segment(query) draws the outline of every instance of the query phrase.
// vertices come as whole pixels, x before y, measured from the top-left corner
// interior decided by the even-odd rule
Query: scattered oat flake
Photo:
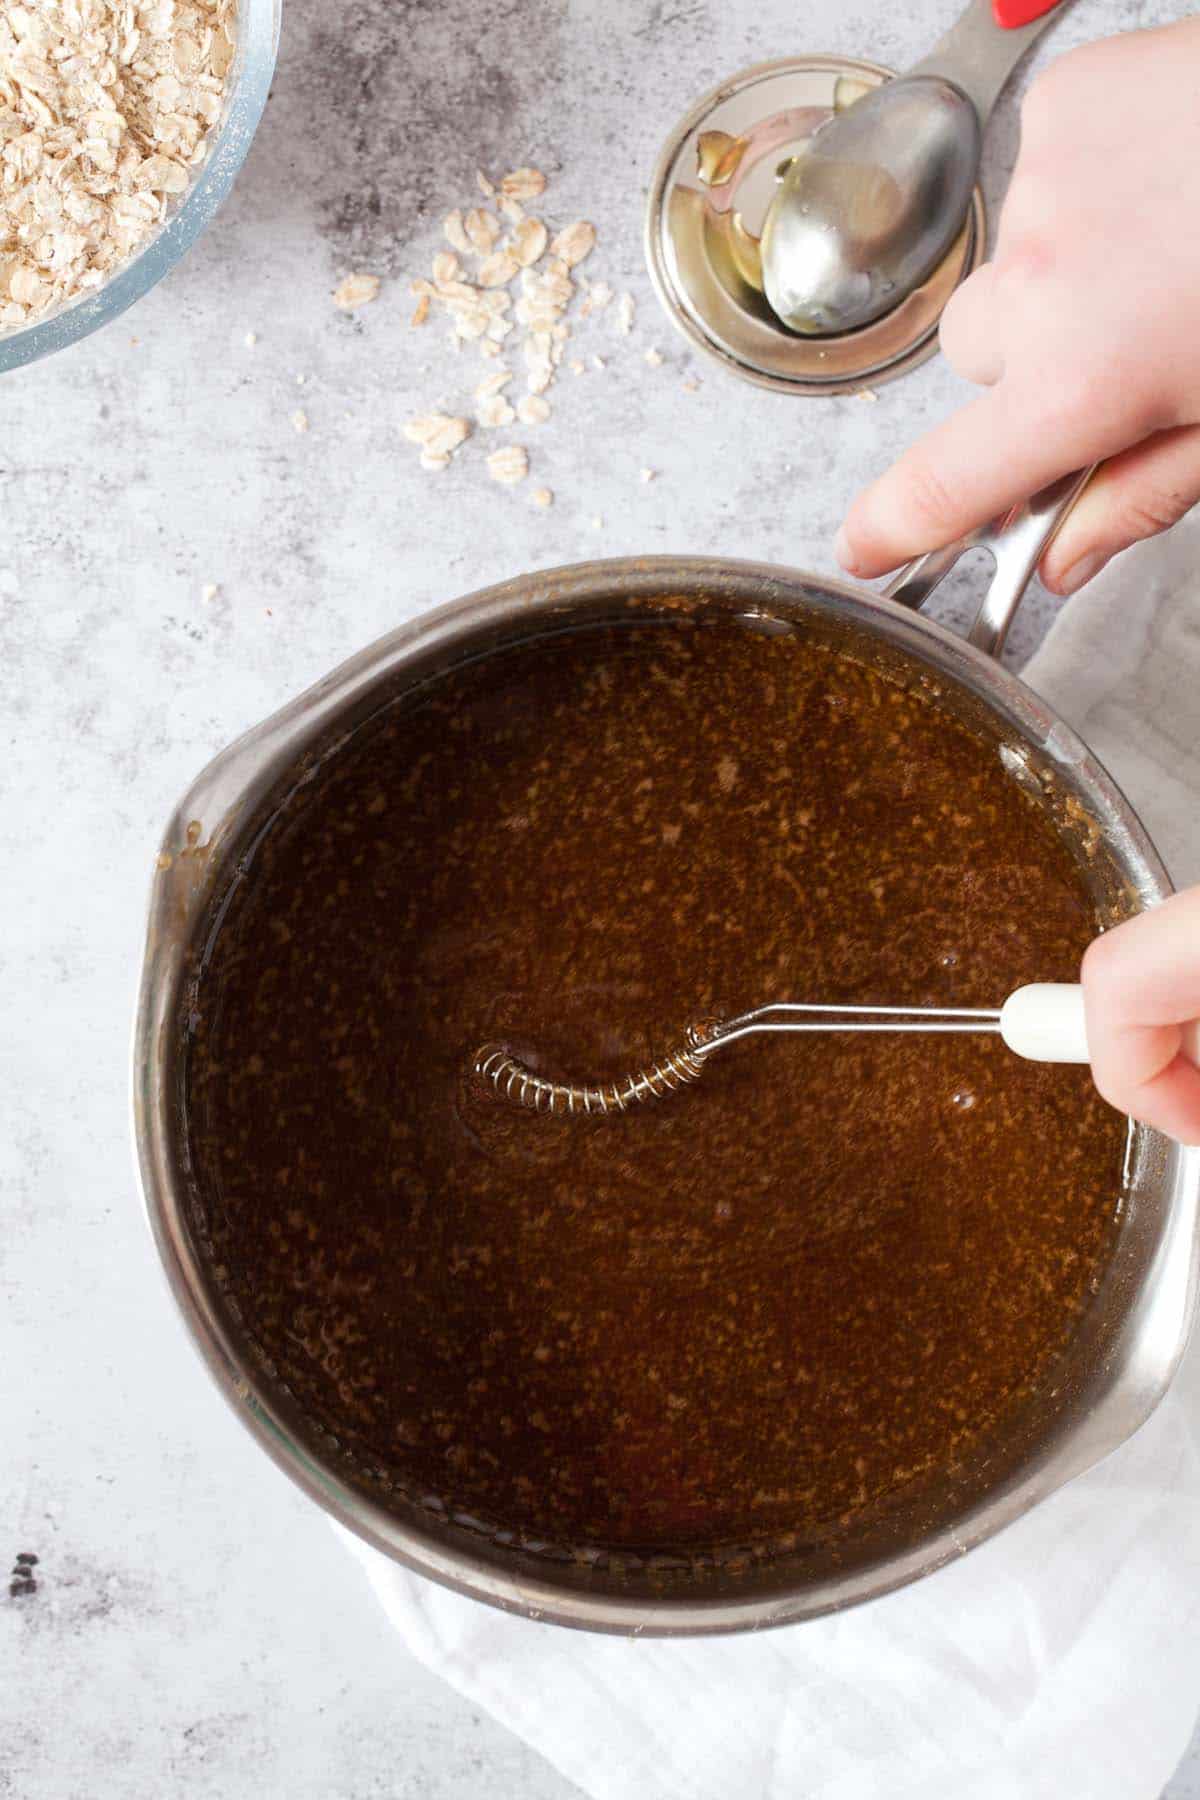
[[[465,441],[471,431],[467,419],[434,413],[418,416],[406,422],[403,428],[405,437],[410,441],[421,446],[424,453],[432,455],[449,455]]]
[[[590,255],[596,240],[595,228],[589,221],[577,221],[557,234],[550,246],[552,256],[558,258],[570,269]]]
[[[693,378],[689,378],[682,383],[683,391],[690,393],[694,393],[700,390],[701,383]]]
[[[456,280],[460,271],[459,257],[452,251],[443,251],[434,256],[432,267],[432,275],[437,286],[441,287]]]
[[[876,391],[866,388],[856,392],[855,398],[871,402],[876,402],[879,397]]]
[[[499,250],[486,257],[480,264],[476,278],[480,287],[484,289],[496,289],[507,285],[518,272],[519,265],[515,257],[508,250]]]
[[[475,176],[477,186],[481,194],[487,198],[493,198],[497,192],[494,184],[482,170],[476,169]]]
[[[536,263],[545,251],[548,240],[547,228],[541,220],[527,216],[518,225],[513,235],[512,252],[520,266],[529,267]]]
[[[480,426],[486,428],[499,428],[512,424],[516,416],[512,406],[502,393],[495,393],[480,400],[477,409],[477,416]]]
[[[517,413],[521,421],[526,424],[540,424],[549,419],[551,412],[549,404],[538,395],[527,393],[518,402]]]
[[[441,471],[448,467],[451,460],[450,454],[445,452],[434,452],[427,450],[423,450],[420,457],[420,464],[423,469],[432,472]]]
[[[546,185],[546,178],[539,170],[529,167],[522,167],[505,176],[500,183],[500,190],[504,197],[520,202],[538,197],[544,192]]]
[[[206,583],[201,590],[201,600],[205,603],[210,603],[216,599],[220,592],[219,584],[213,583]]]
[[[631,293],[625,292],[619,297],[617,315],[617,329],[623,335],[629,335],[633,327],[636,310],[636,304]]]
[[[601,281],[591,282],[587,292],[587,303],[592,311],[601,310],[609,304],[613,298],[613,290],[607,282]]]
[[[486,209],[474,208],[466,213],[464,221],[465,232],[473,249],[481,255],[486,255],[491,252],[500,234],[500,224],[495,215]]]
[[[487,457],[487,466],[492,479],[503,485],[517,485],[528,475],[528,459],[526,451],[521,446],[510,445],[499,448]]]
[[[506,196],[502,196],[498,203],[500,211],[510,224],[519,225],[525,220],[526,216],[524,209],[518,201]]]
[[[428,294],[423,294],[419,299],[410,319],[410,327],[416,328],[424,325],[428,319],[430,308],[430,298]]]
[[[461,209],[455,209],[443,220],[443,234],[454,250],[463,254],[469,253],[472,245],[464,227],[464,216]]]
[[[299,434],[306,434],[310,428],[310,422],[307,414],[303,409],[298,409],[291,415],[291,422],[295,431]]]
[[[657,471],[651,468],[646,467],[641,469],[640,474],[640,478],[643,483],[648,483],[652,482],[656,479]]]
[[[503,368],[484,377],[476,388],[476,398],[481,400],[486,399],[500,392],[513,378],[513,372],[507,368]]]
[[[540,487],[532,491],[531,498],[533,503],[541,508],[547,508],[552,505],[554,496],[551,490],[545,487]]]
[[[375,301],[379,295],[381,282],[379,277],[365,273],[353,273],[344,278],[334,291],[333,298],[336,306],[343,311],[354,311]]]
[[[644,359],[647,364],[652,367],[657,367],[662,365],[664,360],[662,354],[657,348],[651,347],[644,354]]]
[[[258,344],[258,335],[253,330],[246,333],[243,341],[246,348],[252,349]]]

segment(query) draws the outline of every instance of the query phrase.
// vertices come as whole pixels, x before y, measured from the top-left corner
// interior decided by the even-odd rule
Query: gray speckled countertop
[[[725,552],[831,569],[830,538],[848,495],[954,398],[955,381],[938,362],[866,401],[803,402],[759,393],[695,362],[659,315],[640,261],[641,193],[664,131],[702,89],[745,64],[802,49],[842,49],[901,65],[923,51],[956,12],[955,0],[896,10],[879,0],[762,0],[750,10],[703,0],[288,0],[275,96],[233,198],[188,261],[133,313],[70,353],[4,378],[0,484],[0,836],[4,862],[0,1058],[0,1381],[5,1415],[0,1502],[8,1554],[37,1553],[38,1593],[0,1600],[6,1722],[0,1741],[0,1794],[16,1800],[252,1800],[566,1798],[568,1786],[534,1755],[406,1659],[326,1523],[266,1462],[210,1386],[169,1305],[135,1201],[126,1115],[127,1042],[150,862],[168,808],[211,753],[350,652],[424,606],[521,569],[623,551]],[[405,416],[470,392],[442,335],[409,331],[405,276],[427,270],[442,213],[469,193],[476,164],[499,170],[529,160],[552,173],[551,215],[593,217],[601,234],[591,271],[638,297],[635,335],[619,341],[600,320],[580,345],[609,367],[559,381],[552,423],[521,434],[557,503],[547,512],[483,479],[477,456],[427,477],[398,431]],[[1088,0],[1070,9],[1041,53],[1182,10],[1157,0]],[[335,280],[360,266],[387,277],[380,302],[352,321],[329,303]],[[987,167],[992,195],[1012,162],[1016,116],[1011,95],[995,121]],[[1032,595],[1010,646],[1019,661],[1045,629],[1053,604]],[[1171,1800],[1200,1797],[1196,1752],[1170,1789]],[[965,607],[962,582],[943,607]]]

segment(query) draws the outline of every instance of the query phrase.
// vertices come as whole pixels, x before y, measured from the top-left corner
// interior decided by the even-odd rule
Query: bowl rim
[[[255,136],[269,96],[279,47],[283,0],[238,0],[238,40],[225,112],[200,173],[152,238],[100,288],[69,300],[49,314],[0,336],[0,373],[22,367],[75,344],[122,315],[175,267],[212,221],[232,187]]]

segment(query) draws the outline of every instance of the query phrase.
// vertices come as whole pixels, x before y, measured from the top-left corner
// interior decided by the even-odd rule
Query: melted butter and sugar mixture
[[[964,1465],[1053,1369],[1098,1284],[1115,1239],[1124,1123],[1096,1097],[1086,1069],[1027,1065],[990,1037],[765,1037],[728,1048],[685,1093],[611,1118],[534,1118],[473,1081],[470,1058],[482,1040],[500,1041],[544,1073],[617,1077],[676,1042],[690,1020],[781,999],[993,1006],[1023,981],[1073,979],[1098,920],[1070,857],[987,744],[921,695],[801,635],[764,637],[726,618],[594,627],[517,646],[388,703],[257,819],[230,884],[216,896],[187,1004],[185,1117],[200,1239],[244,1332],[302,1412],[375,1480],[499,1530],[566,1547],[707,1549],[741,1542],[820,1541]]]

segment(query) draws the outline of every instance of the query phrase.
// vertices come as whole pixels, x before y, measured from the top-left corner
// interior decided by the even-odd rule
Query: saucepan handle
[[[969,642],[991,656],[999,655],[1022,596],[1041,559],[1095,470],[1089,469],[1062,478],[984,527],[976,530],[949,545],[918,558],[894,575],[883,589],[888,599],[918,611],[964,552],[977,547],[991,552],[995,567],[979,611],[967,635]]]

